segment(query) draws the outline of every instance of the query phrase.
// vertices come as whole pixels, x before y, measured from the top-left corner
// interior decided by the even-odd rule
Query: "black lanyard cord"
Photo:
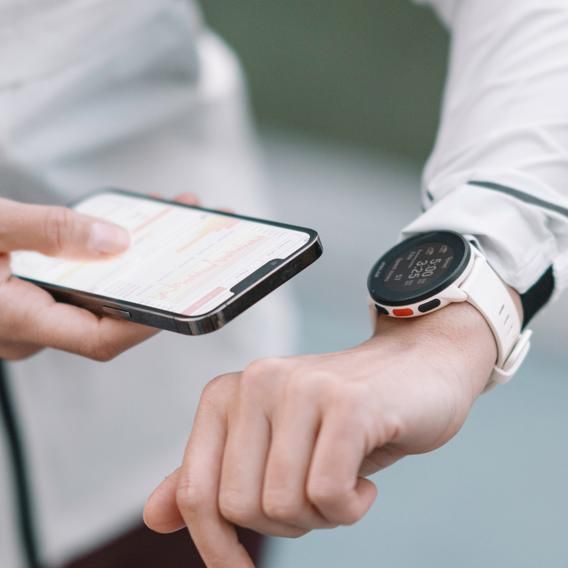
[[[23,551],[29,568],[41,568],[39,557],[36,532],[35,528],[29,481],[25,465],[25,459],[21,436],[6,374],[6,368],[0,359],[0,429],[5,429],[8,453],[11,459],[14,486],[17,509],[19,532]]]

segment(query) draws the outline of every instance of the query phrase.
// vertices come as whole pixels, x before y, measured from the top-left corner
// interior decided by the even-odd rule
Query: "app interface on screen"
[[[201,315],[214,309],[232,296],[231,288],[273,259],[285,259],[309,241],[309,235],[303,232],[201,211],[176,205],[111,193],[104,193],[85,200],[75,208],[79,212],[111,221],[129,230],[132,242],[128,251],[118,258],[85,262],[50,258],[34,252],[18,252],[12,256],[12,271],[16,275],[48,283],[190,316]]]

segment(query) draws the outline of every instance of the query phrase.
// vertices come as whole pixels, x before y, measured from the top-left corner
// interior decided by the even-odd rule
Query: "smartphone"
[[[71,207],[78,212],[110,221],[127,229],[131,236],[131,247],[122,255],[113,259],[84,262],[52,258],[33,252],[17,252],[12,255],[12,271],[14,275],[39,286],[51,293],[56,300],[80,306],[95,313],[185,334],[196,335],[217,330],[315,261],[323,252],[317,232],[306,228],[183,204],[111,188],[91,194]]]

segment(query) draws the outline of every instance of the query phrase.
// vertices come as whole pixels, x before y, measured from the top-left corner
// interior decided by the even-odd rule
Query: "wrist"
[[[423,355],[450,375],[449,379],[465,386],[471,404],[485,388],[497,359],[497,346],[491,328],[478,310],[467,302],[450,304],[443,309],[421,317],[406,319],[402,319],[376,314],[373,337],[367,342],[371,346],[390,344],[391,348],[399,351],[402,356],[410,351],[419,350]]]
[[[487,387],[508,382],[519,368],[525,358],[530,347],[530,331],[522,332],[522,309],[518,296],[507,287],[478,246],[466,236],[450,231],[439,230],[415,235],[397,244],[379,258],[372,268],[367,281],[370,297],[378,312],[389,316],[406,320],[427,315],[427,320],[410,324],[401,329],[431,331],[431,325],[441,321],[443,325],[434,329],[437,340],[436,350],[442,342],[447,329],[451,330],[451,347],[460,346],[460,340],[466,341],[466,349],[476,351],[472,338],[478,330],[487,338],[493,338],[497,352],[487,377]],[[473,306],[478,313],[464,305],[460,308],[446,309],[449,304],[460,304],[465,302]],[[472,323],[470,318],[464,319],[463,313],[475,314],[472,328],[463,321]],[[435,359],[435,354],[425,353],[426,360]],[[454,326],[451,314],[460,313]],[[455,349],[443,355],[450,360]],[[400,327],[391,323],[387,326],[391,330]],[[494,349],[484,349],[484,353],[495,353]],[[443,312],[442,316],[432,316],[437,311]],[[382,328],[378,323],[377,332]]]

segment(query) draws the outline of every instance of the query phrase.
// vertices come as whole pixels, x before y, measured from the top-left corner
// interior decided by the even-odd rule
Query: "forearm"
[[[568,110],[563,93],[568,92],[568,3],[557,0],[504,0],[498,3],[487,0],[461,0],[456,2],[432,0],[430,4],[439,5],[452,33],[450,66],[440,129],[435,148],[424,174],[423,199],[427,212],[406,229],[407,234],[433,229],[450,229],[477,236],[489,260],[504,280],[522,293],[527,292],[552,267],[557,291],[568,285],[568,193],[565,182],[568,177],[568,150],[565,143],[568,132]]]
[[[451,376],[450,380],[461,382],[463,388],[458,391],[464,395],[463,404],[469,407],[485,388],[497,356],[497,348],[492,332],[484,318],[474,307],[467,303],[451,304],[444,309],[420,318],[400,319],[383,316],[376,316],[374,335],[367,343],[369,348],[378,349],[381,353],[385,353],[385,344],[390,344],[399,357],[405,351],[409,352],[416,348],[430,351],[432,360],[438,359],[440,368],[456,370]],[[469,360],[464,367],[464,355]]]

